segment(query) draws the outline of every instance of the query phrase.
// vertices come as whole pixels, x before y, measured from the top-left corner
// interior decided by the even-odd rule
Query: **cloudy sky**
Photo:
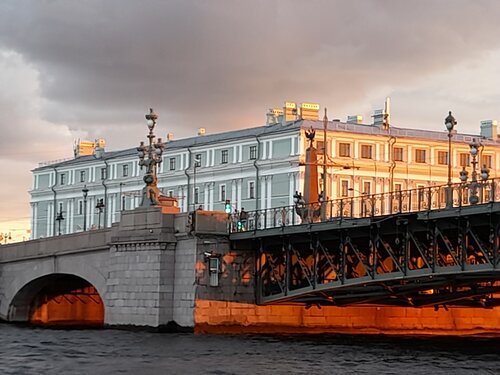
[[[444,129],[443,121],[449,110],[454,112],[460,132],[478,133],[480,120],[500,118],[500,0],[372,0],[344,1],[202,0],[198,1],[66,0],[1,0],[0,5],[0,158],[3,176],[0,180],[0,232],[11,231],[20,234],[29,224],[29,193],[32,179],[31,171],[39,162],[71,157],[74,139],[106,138],[108,150],[134,146],[145,137],[144,115],[151,106],[159,115],[158,134],[174,133],[177,139],[193,135],[200,126],[211,132],[263,125],[267,108],[282,106],[284,100],[317,102],[328,109],[330,118],[344,119],[351,114],[362,114],[366,120],[374,109],[382,108],[385,97],[391,96],[393,126]]]

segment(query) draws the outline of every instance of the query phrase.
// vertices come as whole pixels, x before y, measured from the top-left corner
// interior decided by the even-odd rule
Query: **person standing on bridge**
[[[246,229],[247,221],[248,217],[248,213],[245,211],[243,207],[242,206],[239,216],[238,230],[241,231],[245,231]]]

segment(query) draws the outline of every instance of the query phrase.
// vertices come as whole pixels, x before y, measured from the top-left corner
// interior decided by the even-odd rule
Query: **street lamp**
[[[477,194],[477,157],[479,150],[479,145],[474,138],[473,141],[469,146],[470,148],[470,153],[472,158],[471,163],[472,164],[471,185],[469,200],[469,203],[473,205],[478,203],[479,200]]]
[[[55,220],[58,222],[58,234],[60,237],[61,233],[61,221],[65,220],[64,219],[62,210],[60,210],[57,215]]]
[[[453,135],[453,131],[454,127],[457,123],[457,122],[453,116],[451,111],[449,111],[449,115],[445,118],[445,125],[448,132],[448,172],[448,176],[446,196],[446,207],[449,208],[453,207],[453,197],[451,167],[451,140]]]
[[[5,244],[12,239],[11,232],[7,233],[8,232],[4,233],[0,233],[0,243],[3,239]]]
[[[155,143],[156,136],[153,133],[158,116],[150,107],[150,112],[145,115],[149,132],[148,136],[149,141],[149,145],[145,145],[142,141],[137,149],[138,153],[140,167],[146,166],[146,172],[143,179],[147,186],[143,190],[143,197],[141,205],[142,207],[155,206],[159,205],[160,192],[157,186],[157,167],[161,164],[163,151],[165,147],[160,137]]]
[[[481,184],[481,196],[484,201],[485,196],[488,201],[492,200],[491,199],[487,186],[487,181],[489,178],[489,169],[484,163],[482,168],[480,172]],[[486,191],[486,194],[483,193]]]
[[[88,190],[85,184],[83,190],[82,188],[83,198],[83,216],[84,214],[83,223],[83,231],[86,231],[87,221],[87,204]]]
[[[98,229],[100,229],[101,225],[101,215],[105,206],[103,199],[101,199],[103,198],[99,199],[97,203],[95,208],[98,209]]]

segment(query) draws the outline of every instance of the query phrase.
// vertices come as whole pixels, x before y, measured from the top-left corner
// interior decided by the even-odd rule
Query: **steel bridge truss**
[[[492,307],[500,304],[500,212],[477,207],[473,211],[460,213],[443,211],[435,215],[410,213],[396,216],[378,217],[374,219],[354,219],[349,223],[322,225],[314,224],[288,231],[284,230],[279,234],[259,230],[253,240],[256,245],[257,294],[259,303],[297,303],[340,306],[356,304],[371,304],[419,307],[456,305],[475,307]]]

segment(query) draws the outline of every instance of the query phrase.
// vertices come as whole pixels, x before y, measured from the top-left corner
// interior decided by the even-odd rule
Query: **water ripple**
[[[498,374],[500,367],[500,340],[496,338],[439,338],[327,335],[269,335],[257,336],[170,334],[160,334],[114,330],[53,330],[0,324],[0,374],[90,375],[109,374],[210,374],[221,375],[270,374],[274,375],[307,374],[377,374],[448,375],[453,370],[453,375],[472,374]]]

